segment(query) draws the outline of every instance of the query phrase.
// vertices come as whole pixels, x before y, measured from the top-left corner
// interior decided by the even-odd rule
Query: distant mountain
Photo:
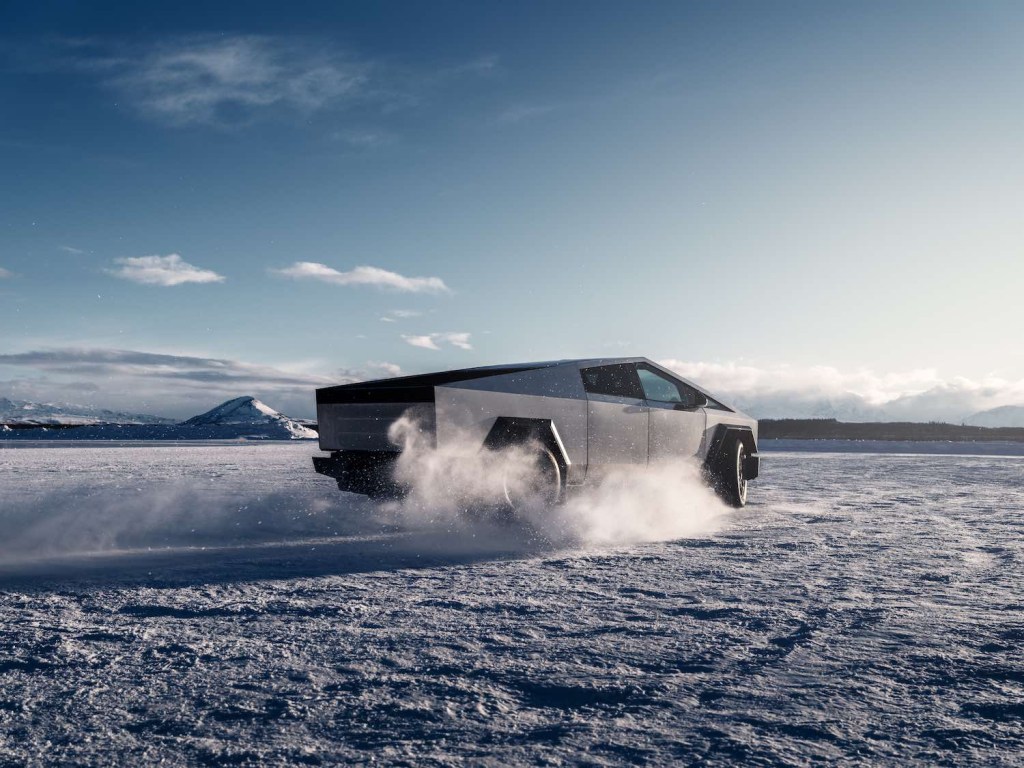
[[[742,394],[722,398],[729,404],[759,419],[781,419],[790,418],[835,419],[847,422],[860,422],[884,420],[888,415],[883,408],[869,403],[861,396],[851,393],[827,396],[810,396],[799,393],[774,393],[767,396],[746,396]]]
[[[254,397],[246,396],[227,401],[209,411],[191,418],[182,423],[182,427],[251,427],[263,432],[274,433],[283,437],[300,438],[308,439],[318,437],[316,432],[279,413]]]
[[[147,423],[138,421],[117,423],[95,421],[78,426],[68,422],[38,423],[38,428],[20,429],[1,429],[4,439],[51,440],[152,440],[157,441],[235,439],[265,439],[280,440],[317,438],[317,432],[279,413],[255,398],[247,396],[232,399],[202,414],[180,423],[165,419]],[[20,419],[10,424],[25,424],[30,422]]]
[[[788,440],[859,440],[880,441],[1003,442],[1024,442],[1024,428],[993,428],[934,422],[843,422],[830,419],[765,419],[759,421],[759,440],[783,439]]]
[[[1011,427],[1024,428],[1024,405],[1011,405],[993,408],[975,413],[965,419],[964,423],[968,425],[987,427]]]
[[[64,403],[40,403],[16,400],[0,397],[0,424],[72,425],[123,424],[173,424],[175,420],[151,415],[119,412],[83,405]]]

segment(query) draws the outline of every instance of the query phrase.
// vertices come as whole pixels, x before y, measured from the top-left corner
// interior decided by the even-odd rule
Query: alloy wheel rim
[[[740,503],[745,503],[747,494],[747,481],[744,475],[743,464],[746,452],[742,444],[737,451],[736,475],[737,479],[737,489]]]

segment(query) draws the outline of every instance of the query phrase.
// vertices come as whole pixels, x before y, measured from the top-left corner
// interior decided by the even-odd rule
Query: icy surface
[[[695,763],[714,765],[908,764],[1019,765],[1024,743],[1024,459],[1007,457],[767,453],[749,505],[710,536],[617,547],[553,547],[525,529],[478,522],[394,526],[389,516],[357,497],[341,495],[309,466],[309,443],[215,447],[53,447],[0,451],[0,764],[247,765],[361,763],[444,765]]]

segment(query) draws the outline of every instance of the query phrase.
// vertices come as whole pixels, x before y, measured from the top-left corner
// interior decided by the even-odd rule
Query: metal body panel
[[[555,425],[570,463],[567,481],[571,484],[582,482],[587,463],[587,417],[586,400],[473,389],[464,387],[456,386],[437,387],[435,391],[436,426],[436,440],[439,448],[461,441],[475,442],[482,445],[498,417],[548,419]]]
[[[672,403],[648,401],[649,415],[649,462],[679,457],[692,457],[699,454],[704,441],[706,418],[704,407],[678,411]]]
[[[428,403],[386,403],[331,404],[318,404],[317,408],[320,449],[324,451],[350,450],[369,451],[396,451],[397,447],[388,440],[388,430],[391,424],[407,412],[414,412],[426,428],[433,429],[433,405]]]
[[[588,465],[587,474],[597,476],[624,465],[646,465],[648,461],[649,445],[649,422],[648,409],[643,399],[627,398],[596,394],[588,394]]]

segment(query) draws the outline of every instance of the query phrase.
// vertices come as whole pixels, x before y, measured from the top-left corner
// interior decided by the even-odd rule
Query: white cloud
[[[434,333],[423,335],[404,335],[400,336],[406,343],[416,347],[433,350],[441,350],[440,344],[444,343],[465,350],[473,350],[470,339],[471,334],[466,332],[447,332],[443,333]]]
[[[318,113],[330,113],[333,119],[326,135],[358,149],[368,149],[395,142],[399,137],[377,123],[395,111],[416,106],[454,81],[488,76],[498,65],[494,56],[458,62],[446,66],[412,67],[390,59],[374,58],[341,48],[333,37],[312,35],[219,34],[163,36],[142,44],[102,38],[51,38],[28,40],[10,47],[9,55],[21,70],[36,72],[72,71],[84,74],[115,94],[116,101],[149,119],[171,126],[212,126],[227,128],[249,125],[261,119],[296,116],[307,122]],[[336,119],[343,111],[354,114],[353,124],[347,127]]]
[[[72,255],[82,255],[87,252],[84,250],[69,246],[63,245],[59,246],[59,250],[63,251]]]
[[[374,131],[346,130],[333,132],[330,138],[356,149],[374,149],[394,144],[398,141],[397,135],[384,131]]]
[[[419,292],[438,293],[449,292],[448,288],[440,277],[407,277],[395,272],[372,266],[358,266],[347,272],[339,271],[321,263],[309,262],[297,262],[288,268],[270,270],[275,274],[294,279],[310,279],[337,285],[348,286],[366,285],[404,292]]]
[[[470,333],[461,332],[459,333],[450,333],[440,334],[442,340],[456,347],[467,350],[471,350],[473,346],[469,343]]]
[[[402,339],[407,343],[413,346],[426,349],[436,350],[440,349],[435,340],[433,335],[402,335]]]
[[[380,321],[392,323],[403,319],[407,319],[422,316],[421,312],[413,310],[392,310],[385,315],[380,317]]]
[[[197,124],[235,124],[251,118],[255,112],[277,107],[311,113],[328,106],[348,103],[361,96],[369,78],[369,65],[331,50],[286,39],[253,35],[197,36],[170,39],[150,50],[129,57],[129,64],[107,81],[132,101],[139,110],[148,116],[178,125]]]
[[[403,375],[403,370],[399,365],[388,362],[367,362],[366,367],[372,372],[379,372],[385,377],[393,378]]]
[[[555,110],[555,107],[551,105],[524,105],[511,106],[500,113],[494,120],[498,123],[509,124],[520,123],[549,113]]]
[[[943,378],[933,369],[922,369],[884,374],[868,370],[844,371],[828,366],[803,367],[784,365],[756,366],[733,363],[706,363],[667,359],[660,363],[704,387],[727,402],[760,418],[810,417],[833,418],[850,421],[890,420],[959,422],[976,412],[1006,405],[1024,404],[1024,380],[1015,381],[992,376],[975,380],[962,377]]]
[[[0,268],[0,279],[9,278],[13,276],[11,272],[1,267]]]
[[[131,257],[115,259],[115,263],[122,265],[117,269],[107,270],[111,274],[120,278],[143,284],[165,286],[172,286],[188,283],[204,283],[223,282],[225,278],[213,271],[197,267],[182,260],[179,254],[170,254],[166,256],[153,255],[138,257]]]
[[[28,372],[28,376],[0,382],[0,396],[45,402],[54,400],[165,416],[186,417],[196,414],[232,397],[251,394],[290,416],[309,417],[315,415],[314,388],[402,374],[399,366],[386,362],[371,362],[360,368],[337,369],[326,375],[303,370],[254,364],[236,360],[102,348],[61,348],[16,353],[0,354],[0,370],[10,368]]]

